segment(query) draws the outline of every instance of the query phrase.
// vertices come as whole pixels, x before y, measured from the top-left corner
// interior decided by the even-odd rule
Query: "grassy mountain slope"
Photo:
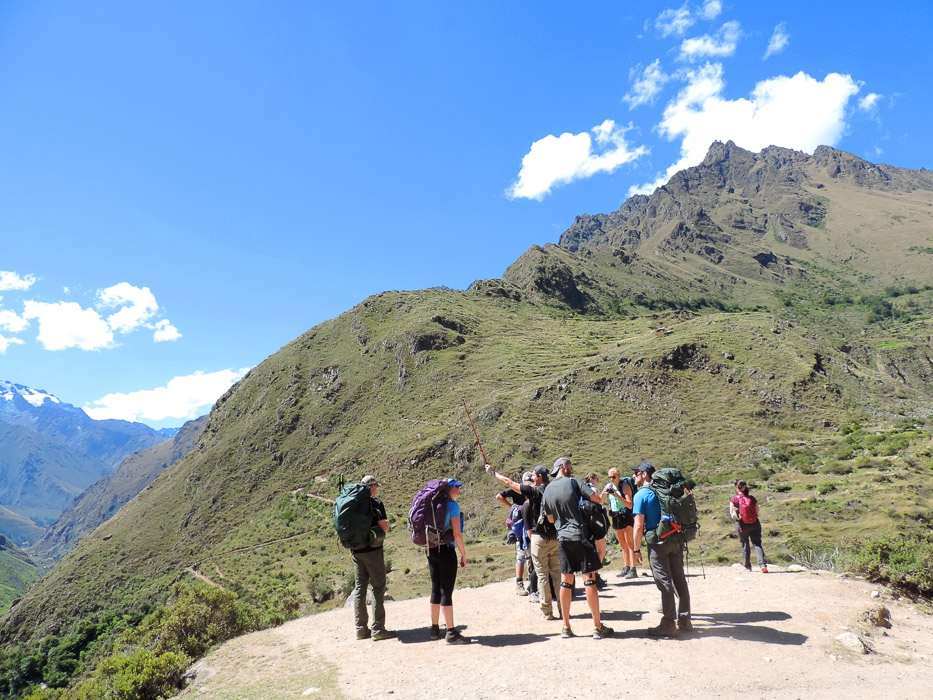
[[[201,575],[240,595],[271,621],[338,603],[352,581],[349,558],[332,537],[331,504],[343,481],[377,473],[389,514],[390,587],[395,597],[427,591],[423,557],[408,542],[403,523],[411,497],[429,476],[460,477],[472,566],[464,571],[464,584],[508,576],[511,549],[501,545],[503,513],[492,497],[498,489],[481,470],[482,461],[461,402],[468,404],[488,457],[502,470],[514,472],[570,454],[581,472],[627,466],[644,459],[683,467],[696,482],[703,519],[695,556],[724,561],[736,555],[725,505],[733,477],[750,479],[768,516],[769,555],[783,559],[839,542],[849,535],[928,532],[933,516],[933,444],[928,419],[933,401],[932,293],[930,267],[892,270],[886,257],[873,269],[869,258],[852,276],[865,281],[847,297],[827,299],[824,279],[835,294],[847,279],[847,264],[810,268],[815,251],[783,228],[796,257],[745,261],[742,251],[769,252],[724,229],[715,216],[664,219],[648,198],[635,198],[613,216],[627,234],[623,246],[605,221],[596,235],[565,234],[562,245],[531,249],[501,279],[478,282],[467,291],[432,290],[381,293],[303,335],[256,367],[216,403],[194,450],[84,539],[8,613],[0,630],[0,643],[29,645],[109,609],[133,614],[165,599],[171,583]],[[933,198],[920,173],[909,191],[911,212],[884,235],[908,248],[928,246],[932,230],[915,224]],[[675,229],[688,241],[697,224],[724,257],[708,271],[697,252],[675,256],[666,242]],[[713,181],[729,163],[749,181],[761,164],[739,152],[715,158],[687,178]],[[795,210],[784,199],[770,209],[750,199],[744,220],[772,221]],[[805,230],[808,245],[827,229],[835,238],[848,235],[842,223],[827,217],[826,229]],[[883,220],[870,187],[858,206],[871,221]],[[654,222],[641,230],[629,223],[635,215]],[[673,211],[684,212],[688,201],[682,192]],[[848,160],[834,180],[848,182]],[[823,206],[836,212],[835,188]]]
[[[5,613],[8,609],[12,601],[20,597],[25,590],[38,579],[41,572],[36,563],[32,561],[26,553],[19,549],[5,537],[0,534],[0,614]]]

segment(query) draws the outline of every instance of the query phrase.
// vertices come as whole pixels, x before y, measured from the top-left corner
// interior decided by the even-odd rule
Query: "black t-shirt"
[[[384,505],[380,499],[376,498],[371,498],[372,510],[372,527],[381,529],[378,523],[383,520],[387,520],[387,514]]]
[[[514,505],[521,505],[525,502],[526,498],[523,490],[523,493],[519,493],[510,488],[500,491],[499,495],[506,499],[510,499]],[[521,483],[521,488],[525,490],[525,485]]]
[[[527,530],[548,538],[555,538],[557,534],[555,526],[545,519],[540,525],[538,523],[546,485],[534,486],[523,484],[521,486],[523,496],[530,505],[527,510],[523,509],[523,515]]]

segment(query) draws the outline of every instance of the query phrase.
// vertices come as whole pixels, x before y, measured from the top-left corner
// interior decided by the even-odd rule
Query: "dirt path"
[[[346,608],[295,620],[280,627],[232,640],[201,662],[196,680],[180,698],[401,698],[583,698],[624,696],[626,690],[645,698],[686,697],[803,698],[933,698],[933,616],[930,611],[896,599],[872,584],[821,572],[791,572],[773,568],[771,574],[747,573],[739,567],[693,569],[689,579],[696,632],[675,640],[654,640],[645,634],[646,627],[659,623],[660,596],[650,577],[624,583],[615,570],[603,575],[612,585],[600,596],[604,622],[617,630],[614,638],[598,641],[588,636],[592,628],[584,599],[575,597],[571,613],[578,638],[565,640],[559,636],[561,622],[544,620],[536,605],[514,595],[514,584],[507,582],[457,591],[454,601],[456,620],[477,643],[462,648],[428,641],[427,602],[421,599],[386,603],[389,627],[399,630],[399,639],[379,642],[354,640],[351,609]],[[861,654],[848,650],[835,638],[846,631],[865,633],[877,653]],[[888,630],[859,623],[862,613],[881,603],[891,611],[892,627]]]

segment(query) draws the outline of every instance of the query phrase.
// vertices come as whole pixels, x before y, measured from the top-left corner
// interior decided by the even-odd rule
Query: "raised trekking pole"
[[[465,399],[462,398],[461,400],[475,437],[476,443],[478,446],[484,461],[484,465],[489,463],[489,462],[484,452],[483,447],[474,424],[472,420],[471,416],[466,404]]]

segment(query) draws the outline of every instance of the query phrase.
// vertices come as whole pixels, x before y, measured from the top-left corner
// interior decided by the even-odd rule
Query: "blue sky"
[[[164,428],[204,413],[238,376],[305,331],[380,291],[444,286],[463,289],[476,279],[496,277],[531,245],[555,242],[577,214],[613,212],[634,192],[649,192],[678,169],[698,163],[713,140],[729,140],[755,151],[772,144],[810,152],[823,142],[870,160],[908,168],[932,167],[929,29],[933,3],[894,1],[861,9],[852,3],[644,2],[244,2],[240,1],[72,2],[5,0],[0,5],[0,378],[47,391],[99,418],[120,417]]]

